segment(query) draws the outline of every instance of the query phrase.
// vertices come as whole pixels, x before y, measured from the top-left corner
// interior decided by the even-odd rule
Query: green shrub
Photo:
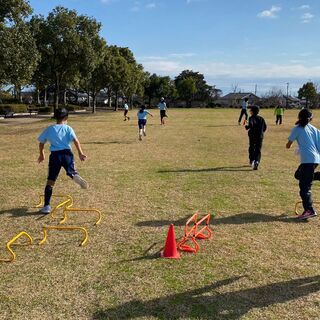
[[[0,103],[5,104],[19,104],[19,101],[9,93],[7,92],[2,92],[4,91],[0,92]]]
[[[83,106],[75,105],[71,104],[67,104],[69,105],[64,106],[68,111],[72,111],[81,110],[83,109]],[[61,107],[63,107],[62,105]]]
[[[51,113],[53,112],[53,108],[52,106],[48,106],[46,107],[39,107],[39,113]]]
[[[0,105],[0,113],[5,113],[3,112],[8,111],[16,113],[24,113],[28,112],[27,107],[27,105],[23,104],[4,104]]]

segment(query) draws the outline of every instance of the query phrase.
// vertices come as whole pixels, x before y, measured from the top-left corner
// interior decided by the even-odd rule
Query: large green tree
[[[150,106],[151,104],[152,99],[157,98],[163,97],[170,98],[174,98],[176,93],[175,88],[174,82],[167,76],[159,76],[155,74],[152,74],[148,79],[145,84],[145,94],[148,98]]]
[[[1,0],[0,9],[0,24],[2,23],[3,24],[7,22],[5,21],[13,22],[17,22],[22,20],[26,17],[32,13],[32,9],[29,4],[28,1],[22,0]]]
[[[9,84],[13,84],[17,93],[17,97],[21,98],[21,87],[30,83],[31,78],[37,65],[38,57],[38,52],[28,26],[23,22],[18,22],[11,26],[0,28],[0,66],[2,82]]]
[[[190,77],[188,77],[186,78],[181,80],[177,83],[177,87],[178,95],[183,99],[186,101],[186,105],[187,107],[191,107],[191,102],[194,98],[194,97],[197,92],[196,82],[194,78]]]
[[[298,91],[298,95],[299,99],[305,98],[306,100],[306,108],[308,108],[309,104],[310,101],[312,105],[313,104],[314,104],[317,97],[317,94],[315,85],[311,82],[306,82]]]
[[[38,59],[38,53],[28,24],[25,23],[25,18],[33,11],[27,1],[21,0],[2,0],[0,7],[0,83],[13,84],[20,98],[21,87],[29,83],[36,67]]]
[[[145,78],[142,65],[137,64],[133,54],[129,49],[125,47],[109,46],[108,49],[107,61],[109,74],[108,79],[108,91],[114,95],[115,99],[115,110],[119,109],[118,108],[118,99],[121,95],[128,97],[130,100],[134,94],[138,93],[143,94],[143,85]]]
[[[80,85],[88,94],[88,104],[90,107],[90,96],[92,96],[93,103],[92,108],[92,112],[94,113],[96,109],[96,98],[99,91],[105,87],[105,77],[104,58],[107,53],[106,46],[106,42],[99,34],[101,25],[91,18],[84,16],[79,16],[79,22],[82,36],[81,40],[80,55],[81,55],[79,67]]]
[[[195,95],[194,93],[193,99],[198,100],[205,101],[209,99],[210,100],[212,87],[208,85],[204,78],[204,75],[198,72],[195,72],[191,70],[183,70],[175,79],[175,84],[177,88],[179,87],[179,83],[184,80],[189,79],[193,79],[195,84],[196,90]],[[189,83],[190,85],[190,80],[188,80]]]
[[[31,23],[41,56],[41,60],[39,70],[39,79],[50,79],[51,84],[55,86],[55,107],[58,106],[61,92],[67,87],[76,82],[84,75],[86,79],[90,79],[92,73],[95,67],[98,62],[96,58],[97,54],[95,51],[99,45],[103,47],[104,43],[99,36],[100,26],[95,19],[81,15],[79,16],[75,10],[69,10],[63,7],[57,7],[45,18],[41,16],[37,16],[32,19]]]

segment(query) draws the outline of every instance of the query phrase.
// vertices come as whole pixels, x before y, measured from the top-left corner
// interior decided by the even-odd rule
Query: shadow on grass
[[[134,142],[130,141],[127,141],[123,140],[125,141],[96,141],[86,142],[82,142],[83,145],[91,145],[89,144],[97,145],[101,145],[118,144],[131,144]]]
[[[0,211],[0,215],[3,214],[10,214],[11,217],[16,218],[27,216],[48,216],[41,213],[39,211],[29,212],[27,207],[22,207],[20,208],[14,208]]]
[[[157,259],[160,257],[160,253],[162,249],[161,249],[156,252],[152,254],[149,254],[149,253],[158,243],[159,242],[155,242],[147,249],[145,251],[142,256],[130,259],[122,260],[116,263],[133,262],[133,261],[150,260]]]
[[[170,319],[174,320],[183,319],[216,319],[235,320],[245,315],[251,310],[255,308],[262,309],[274,304],[283,303],[307,296],[320,290],[320,275],[280,282],[254,288],[237,290],[232,292],[220,293],[215,291],[221,287],[232,283],[243,277],[234,277],[219,281],[205,287],[159,298],[147,301],[133,300],[113,308],[98,311],[94,313],[93,320],[112,319],[131,319],[143,317],[154,317],[158,319]]]
[[[210,168],[194,169],[183,169],[163,170],[159,170],[158,173],[189,173],[208,172],[212,172],[221,171],[225,172],[229,171],[233,172],[242,171],[253,171],[250,165],[243,165],[241,166],[237,166],[219,167]]]
[[[240,125],[236,124],[227,124],[223,125],[208,125],[204,127],[209,127],[210,129],[210,127],[214,128],[227,127],[237,127]]]
[[[212,226],[223,225],[223,224],[228,225],[236,225],[254,223],[280,222],[292,223],[303,222],[307,222],[306,220],[302,221],[298,220],[295,216],[287,216],[283,215],[279,216],[274,216],[266,214],[258,213],[253,213],[247,212],[249,213],[242,213],[231,216],[226,217],[214,218],[210,221]],[[170,220],[157,220],[139,221],[136,225],[140,227],[159,227],[168,226],[172,223],[176,226],[184,226],[186,222],[191,216],[187,216],[174,221]]]

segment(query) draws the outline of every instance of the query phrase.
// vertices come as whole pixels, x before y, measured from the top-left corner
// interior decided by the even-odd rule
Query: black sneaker
[[[253,170],[258,170],[259,162],[257,161],[255,161],[253,166]]]

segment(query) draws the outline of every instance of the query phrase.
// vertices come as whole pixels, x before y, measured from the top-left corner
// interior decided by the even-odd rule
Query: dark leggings
[[[241,123],[241,121],[244,114],[245,116],[245,120],[249,119],[248,118],[248,114],[246,109],[241,109],[241,111],[238,122]]]
[[[261,159],[261,151],[263,140],[263,138],[250,137],[249,135],[249,159],[251,164],[254,161],[259,163]]]
[[[300,196],[302,200],[304,210],[310,210],[314,212],[311,189],[313,182],[313,180],[320,180],[320,172],[315,172],[315,170],[318,165],[319,164],[309,163],[304,163],[299,166],[294,175],[297,180],[299,180],[300,194]]]
[[[276,124],[278,124],[278,122],[281,126],[282,122],[282,115],[276,115]]]

